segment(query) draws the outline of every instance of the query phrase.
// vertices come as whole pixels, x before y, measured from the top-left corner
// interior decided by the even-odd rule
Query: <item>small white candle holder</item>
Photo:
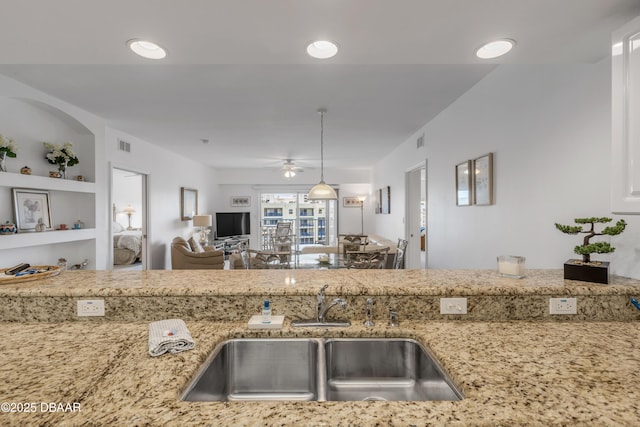
[[[498,256],[497,259],[498,268],[497,270],[499,275],[503,277],[515,278],[519,279],[525,277],[525,264],[526,258],[521,256],[504,255],[502,256]]]

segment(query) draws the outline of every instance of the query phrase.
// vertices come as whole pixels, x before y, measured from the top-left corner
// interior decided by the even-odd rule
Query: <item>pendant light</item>
[[[321,116],[321,131],[320,135],[321,149],[321,178],[320,182],[311,189],[308,194],[307,197],[308,200],[337,200],[337,195],[335,191],[332,187],[328,185],[324,182],[323,165],[323,123],[324,115],[327,109],[319,109],[318,112]]]

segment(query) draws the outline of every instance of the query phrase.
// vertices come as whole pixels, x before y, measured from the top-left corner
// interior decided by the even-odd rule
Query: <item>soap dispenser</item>
[[[267,299],[268,300],[264,300],[264,302],[262,312],[262,323],[271,323],[271,310],[270,301]]]

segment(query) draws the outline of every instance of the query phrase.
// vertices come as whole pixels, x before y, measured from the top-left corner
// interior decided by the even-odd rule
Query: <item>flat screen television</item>
[[[250,228],[250,212],[218,212],[216,215],[216,232],[217,238],[223,238],[236,236],[247,235],[251,233]]]

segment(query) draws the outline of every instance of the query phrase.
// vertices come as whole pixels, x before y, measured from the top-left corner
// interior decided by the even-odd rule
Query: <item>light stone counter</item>
[[[0,319],[4,338],[0,368],[0,401],[16,403],[8,409],[24,409],[24,403],[33,403],[34,413],[0,412],[0,425],[332,425],[637,425],[640,414],[636,373],[640,371],[640,326],[638,312],[627,300],[640,292],[639,281],[615,277],[609,286],[562,280],[561,270],[530,271],[524,280],[499,279],[493,271],[225,271],[67,272],[56,278],[0,287]],[[458,402],[331,402],[189,403],[178,400],[181,390],[218,342],[233,337],[270,335],[246,329],[246,321],[265,297],[271,298],[275,314],[286,314],[286,319],[312,317],[317,289],[329,283],[328,296],[344,296],[349,302],[348,310],[338,316],[351,318],[353,327],[341,329],[289,329],[269,333],[273,336],[386,336],[415,338],[429,347],[463,391],[466,399]],[[193,351],[152,358],[147,353],[147,321],[173,317],[184,318],[197,344]],[[578,316],[548,316],[548,296],[577,296]],[[78,319],[74,313],[77,299],[105,299],[107,317]],[[439,297],[466,296],[470,307],[468,315],[440,316]],[[374,297],[376,328],[362,327],[365,297]],[[392,329],[384,325],[389,306],[399,310],[401,327]],[[61,404],[63,409],[79,404],[81,411],[50,413],[48,403]],[[506,319],[532,319],[545,321],[499,321]]]
[[[640,280],[612,276],[610,285],[564,280],[562,270],[528,270],[525,279],[513,279],[500,277],[492,270],[291,270],[166,270],[130,271],[67,271],[55,277],[18,284],[0,285],[0,296],[58,297],[69,296],[153,296],[216,295],[263,295],[267,293],[278,295],[314,295],[325,282],[330,285],[330,292],[345,295],[460,295],[547,295],[551,293],[565,293],[573,295],[618,295],[640,290]]]
[[[640,389],[637,378],[640,367],[640,323],[618,322],[402,322],[400,328],[387,328],[381,320],[373,329],[366,329],[354,318],[354,326],[344,329],[286,329],[271,332],[272,336],[386,336],[415,338],[429,347],[465,394],[465,399],[457,402],[326,402],[192,403],[179,401],[179,394],[198,367],[218,342],[231,337],[262,336],[266,334],[247,330],[244,323],[224,323],[205,321],[187,321],[188,326],[197,344],[195,350],[153,358],[147,355],[147,322],[79,322],[22,324],[2,323],[3,338],[2,361],[0,365],[0,402],[35,403],[36,413],[0,412],[0,426],[55,425],[130,426],[157,425],[180,426],[194,425],[231,426],[383,425],[510,426],[536,425],[635,426],[640,418]],[[61,404],[80,404],[80,412],[43,412],[41,402]]]
[[[105,321],[148,321],[169,317],[178,317],[188,320],[238,321],[258,310],[264,298],[272,299],[275,314],[283,314],[289,317],[314,317],[315,294],[324,284],[328,284],[327,295],[344,297],[348,301],[347,317],[352,318],[363,314],[366,297],[371,295],[375,299],[374,313],[377,318],[387,317],[389,308],[397,309],[401,319],[421,321],[430,320],[474,320],[478,321],[545,320],[625,321],[640,320],[640,313],[629,302],[631,296],[640,297],[640,281],[621,277],[613,277],[610,285],[564,280],[561,270],[528,270],[526,279],[505,279],[489,270],[220,270],[192,271],[152,271],[130,272],[104,271],[69,271],[55,277],[25,283],[0,286],[0,321],[77,321],[76,306],[79,299],[105,299]],[[565,316],[549,316],[549,297],[578,297],[578,314]],[[466,315],[439,315],[441,297],[468,297],[468,311]]]

